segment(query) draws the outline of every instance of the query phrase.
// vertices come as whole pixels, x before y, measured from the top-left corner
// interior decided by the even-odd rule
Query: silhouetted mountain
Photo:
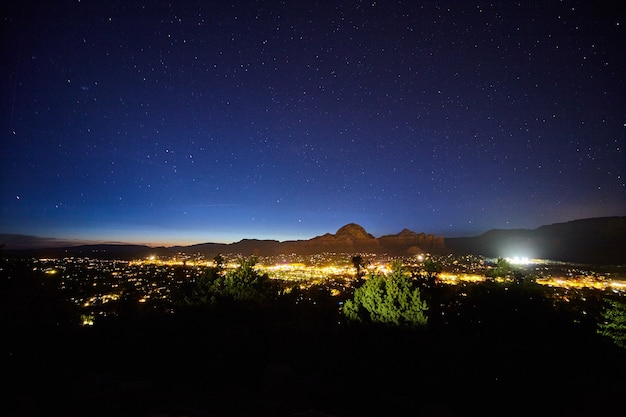
[[[328,252],[347,253],[384,253],[400,256],[423,252],[440,253],[445,252],[443,238],[422,233],[418,234],[406,229],[396,235],[388,235],[377,239],[358,224],[351,223],[342,227],[334,234],[329,233],[306,240],[289,241],[261,240],[247,239],[231,244],[219,244],[209,243],[180,248],[176,248],[177,251],[194,252],[199,252],[209,256],[213,256],[218,253],[237,253],[245,256],[256,255],[276,255],[286,253],[293,253],[305,255]]]
[[[76,246],[81,245],[92,244],[95,242],[82,240],[75,240],[52,238],[41,237],[29,235],[17,234],[0,233],[0,242],[8,249],[34,249],[38,248],[42,249],[51,248],[56,248]]]
[[[335,237],[339,239],[364,240],[368,240],[375,239],[375,237],[367,232],[363,227],[359,225],[354,223],[350,223],[342,227],[336,232]]]
[[[363,227],[357,224],[351,223],[340,228],[335,235],[329,233],[311,239],[306,241],[291,242],[292,252],[304,254],[310,254],[324,252],[342,252],[346,253],[361,252],[378,253],[381,249],[378,240],[373,236],[365,231]]]
[[[377,239],[360,225],[352,223],[342,227],[334,234],[329,233],[306,240],[287,241],[246,239],[230,244],[216,243],[206,243],[182,246],[152,248],[147,246],[137,245],[104,244],[43,248],[36,248],[25,250],[6,250],[5,253],[36,257],[52,257],[85,256],[108,259],[112,258],[127,259],[157,255],[168,256],[179,252],[190,254],[199,253],[211,258],[219,253],[232,254],[267,256],[291,253],[306,255],[328,252],[347,253],[383,253],[400,256],[423,252],[440,253],[445,252],[443,238],[410,231],[406,229],[395,235],[387,235]]]
[[[424,233],[416,233],[408,229],[404,229],[399,233],[395,235],[386,235],[379,238],[378,241],[386,253],[401,255],[412,255],[425,252],[432,253],[446,253],[444,238]]]
[[[15,255],[42,258],[86,257],[101,259],[116,259],[127,260],[147,257],[153,254],[160,249],[141,245],[109,244],[100,244],[96,245],[86,245],[62,247],[5,250],[4,252],[10,255]]]
[[[304,255],[328,252],[345,253],[375,253],[396,256],[406,256],[420,253],[443,254],[473,254],[491,257],[506,257],[521,256],[584,263],[613,264],[626,264],[626,217],[608,217],[579,220],[543,226],[536,229],[492,230],[476,237],[446,238],[414,232],[406,228],[396,235],[387,235],[377,238],[367,232],[362,226],[353,223],[343,226],[334,234],[329,233],[306,240],[287,241],[246,239],[231,244],[207,243],[183,246],[153,248],[139,245],[88,245],[31,249],[27,250],[2,249],[3,253],[34,257],[53,257],[84,256],[107,259],[128,259],[159,255],[166,256],[181,252],[189,254],[199,253],[211,258],[219,253],[264,256],[294,253]]]
[[[445,238],[445,245],[447,249],[456,254],[477,254],[490,257],[505,257],[520,256],[583,263],[608,264],[626,264],[626,217],[606,217],[600,218],[583,219],[543,226],[533,230],[526,229],[506,230],[491,230],[477,237]]]

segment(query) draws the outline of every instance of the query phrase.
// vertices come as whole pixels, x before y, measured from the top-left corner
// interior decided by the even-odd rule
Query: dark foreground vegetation
[[[583,300],[560,301],[549,290],[530,282],[490,282],[452,286],[415,283],[422,301],[428,305],[427,320],[424,325],[383,325],[364,320],[348,321],[340,307],[351,295],[336,297],[321,285],[282,292],[262,277],[240,269],[245,285],[208,275],[203,283],[178,290],[174,312],[134,305],[119,306],[117,315],[97,320],[93,327],[79,325],[80,312],[60,292],[25,263],[2,261],[2,321],[5,394],[0,414],[14,416],[401,416],[625,416],[626,349],[598,333],[598,325],[607,309],[604,295],[590,292]],[[262,296],[257,297],[248,289],[256,288]]]

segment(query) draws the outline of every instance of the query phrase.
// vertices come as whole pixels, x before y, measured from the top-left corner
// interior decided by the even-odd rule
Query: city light
[[[517,265],[526,265],[532,262],[528,257],[513,256],[515,257],[507,258],[506,259],[510,264]]]
[[[470,274],[455,274],[441,273],[437,276],[441,282],[448,284],[457,284],[463,282],[467,282],[474,283],[486,281],[486,275]]]
[[[166,258],[153,256],[130,261],[84,258],[38,259],[33,270],[42,272],[52,280],[58,281],[59,288],[76,290],[69,299],[84,310],[86,316],[83,325],[93,325],[94,318],[116,309],[116,303],[125,298],[129,290],[139,305],[150,305],[171,300],[171,289],[186,282],[193,282],[206,274],[208,268],[216,268],[215,262],[200,255],[188,255],[179,253]],[[417,283],[427,286],[430,278],[424,268],[423,259],[435,260],[443,269],[436,276],[437,285],[457,285],[476,284],[489,281],[506,286],[529,282],[549,287],[577,290],[590,290],[626,294],[626,276],[621,272],[595,271],[581,265],[572,265],[561,262],[514,257],[506,259],[514,266],[505,277],[492,277],[493,266],[489,260],[476,256],[438,256],[420,254],[402,260],[407,275]],[[326,253],[306,256],[293,254],[257,258],[253,269],[281,283],[284,295],[295,289],[306,290],[315,286],[325,287],[331,296],[340,297],[353,289],[356,273],[351,254],[339,253]],[[396,258],[371,254],[362,254],[365,263],[362,272],[365,279],[373,275],[388,276],[392,271],[392,264]],[[239,255],[225,255],[222,265],[224,274],[239,267],[244,256]]]
[[[626,281],[618,280],[599,279],[596,277],[578,276],[580,277],[554,277],[540,278],[536,279],[536,283],[547,286],[554,287],[558,287],[570,289],[578,288],[579,289],[586,288],[604,291],[610,290],[614,290],[619,292],[626,291]]]

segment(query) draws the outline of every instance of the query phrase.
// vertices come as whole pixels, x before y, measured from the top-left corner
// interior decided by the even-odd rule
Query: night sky
[[[477,235],[491,228],[528,228],[587,217],[626,215],[626,22],[617,2],[609,1],[439,1],[286,1],[61,1],[11,1],[2,5],[1,75],[0,232],[62,238],[156,244],[230,242],[244,238],[305,239],[336,230],[349,222],[359,223],[375,236],[400,232],[403,228],[445,236]]]

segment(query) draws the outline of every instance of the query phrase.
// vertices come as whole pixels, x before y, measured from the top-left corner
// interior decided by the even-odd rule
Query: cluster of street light
[[[72,301],[79,306],[96,311],[107,303],[119,300],[123,292],[130,289],[139,295],[138,302],[145,303],[151,300],[169,300],[172,287],[188,281],[193,281],[204,274],[208,268],[217,267],[216,259],[208,260],[201,256],[190,256],[181,254],[168,258],[151,257],[130,261],[81,258],[47,259],[35,260],[35,269],[43,272],[52,279],[57,280],[59,288],[68,292]],[[408,274],[417,279],[426,279],[427,274],[424,269],[424,260],[431,259],[438,263],[443,270],[437,274],[437,282],[443,285],[452,285],[478,283],[489,280],[500,282],[520,282],[519,275],[540,285],[569,290],[583,290],[610,291],[626,296],[626,278],[623,274],[612,272],[595,272],[586,267],[541,260],[521,260],[513,263],[518,276],[491,277],[489,272],[495,267],[496,261],[474,256],[457,257],[422,254],[401,260]],[[272,278],[304,289],[316,285],[326,285],[333,295],[338,295],[350,287],[357,272],[351,254],[328,253],[309,256],[301,256],[296,254],[257,258],[254,268]],[[371,254],[362,254],[363,263],[361,273],[366,280],[370,274],[388,275],[396,258]],[[225,271],[237,268],[244,257],[237,255],[226,255],[218,261]]]

